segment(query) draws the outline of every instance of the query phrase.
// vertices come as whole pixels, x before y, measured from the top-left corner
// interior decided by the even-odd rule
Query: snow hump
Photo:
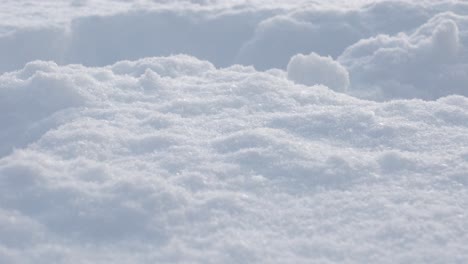
[[[292,57],[287,67],[288,78],[297,83],[311,86],[312,85],[324,85],[337,92],[345,92],[349,85],[349,75],[347,71],[340,63],[335,61],[330,57],[322,57],[314,53],[307,55],[298,54]]]

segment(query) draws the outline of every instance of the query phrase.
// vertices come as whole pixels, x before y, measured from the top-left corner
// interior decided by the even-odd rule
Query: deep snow
[[[468,5],[462,1],[292,1],[119,1],[103,0],[45,1],[0,1],[0,263],[463,263],[468,261],[468,124]]]

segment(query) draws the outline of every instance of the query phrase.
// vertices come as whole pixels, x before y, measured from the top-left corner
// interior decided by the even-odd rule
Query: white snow
[[[324,1],[208,0],[176,1],[64,0],[56,1],[0,0],[0,263],[404,263],[464,263],[468,261],[468,10],[467,2],[454,0],[412,1]]]
[[[288,78],[296,82],[310,86],[322,84],[335,91],[342,92],[346,91],[350,83],[349,78],[349,74],[345,68],[340,63],[335,61],[330,57],[322,57],[314,53],[307,55],[300,54],[293,56],[287,66]]]
[[[468,17],[462,16],[449,12],[437,15],[418,28],[411,34],[400,33],[395,36],[379,35],[369,39],[364,39],[351,46],[340,56],[339,61],[349,70],[352,77],[353,91],[365,90],[372,94],[364,96],[377,99],[398,98],[412,98],[433,99],[452,94],[468,95],[468,52],[467,48],[468,40]]]

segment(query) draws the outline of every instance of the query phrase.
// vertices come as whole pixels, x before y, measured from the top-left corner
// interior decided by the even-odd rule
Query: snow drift
[[[260,70],[267,70],[273,68],[286,69],[291,58],[297,54],[315,53],[321,56],[331,56],[348,70],[351,82],[348,92],[354,96],[375,100],[420,98],[430,100],[453,94],[466,95],[467,71],[468,58],[466,54],[468,4],[457,1],[428,1],[415,3],[407,1],[379,1],[375,2],[355,1],[345,8],[342,3],[307,3],[299,1],[288,4],[254,1],[176,1],[171,4],[164,1],[131,1],[105,4],[104,0],[74,1],[68,4],[44,1],[36,6],[50,19],[46,20],[31,9],[20,10],[22,1],[3,5],[30,19],[14,18],[7,12],[0,14],[4,21],[0,23],[0,72],[15,70],[34,60],[52,60],[60,64],[78,63],[88,66],[104,66],[123,60],[132,60],[154,56],[168,56],[174,54],[189,54],[209,61],[218,67],[227,67],[234,64],[251,65]],[[63,14],[58,14],[51,6],[60,9]]]
[[[208,62],[185,56],[119,62],[109,67],[92,68],[76,65],[58,66],[54,63],[32,62],[23,69],[0,76],[2,134],[0,140],[4,142],[0,164],[1,236],[0,259],[7,263],[86,262],[233,262],[306,263],[311,261],[348,262],[456,261],[467,258],[463,245],[468,241],[462,230],[467,228],[468,104],[466,97],[452,96],[431,102],[417,100],[380,103],[359,100],[324,87],[295,85],[278,71],[258,72],[250,67],[235,66],[218,70]]]
[[[431,100],[450,94],[468,95],[468,66],[467,48],[468,40],[466,35],[468,22],[468,17],[460,16],[453,13],[443,13],[436,16],[420,27],[410,35],[402,33],[395,36],[380,35],[371,39],[361,40],[347,49],[338,60],[349,69],[355,90],[366,90],[374,94],[369,98],[419,98]]]
[[[29,1],[20,0],[0,2],[0,263],[403,263],[467,263],[468,225],[468,4],[458,0],[422,1],[315,1],[131,0],[57,0]]]

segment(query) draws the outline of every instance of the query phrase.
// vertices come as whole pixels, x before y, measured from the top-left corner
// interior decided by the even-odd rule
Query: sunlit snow
[[[164,1],[70,0],[52,1],[2,0],[0,6],[0,263],[15,263],[468,263],[468,36],[468,2],[460,0],[408,1],[312,1],[220,0]]]

